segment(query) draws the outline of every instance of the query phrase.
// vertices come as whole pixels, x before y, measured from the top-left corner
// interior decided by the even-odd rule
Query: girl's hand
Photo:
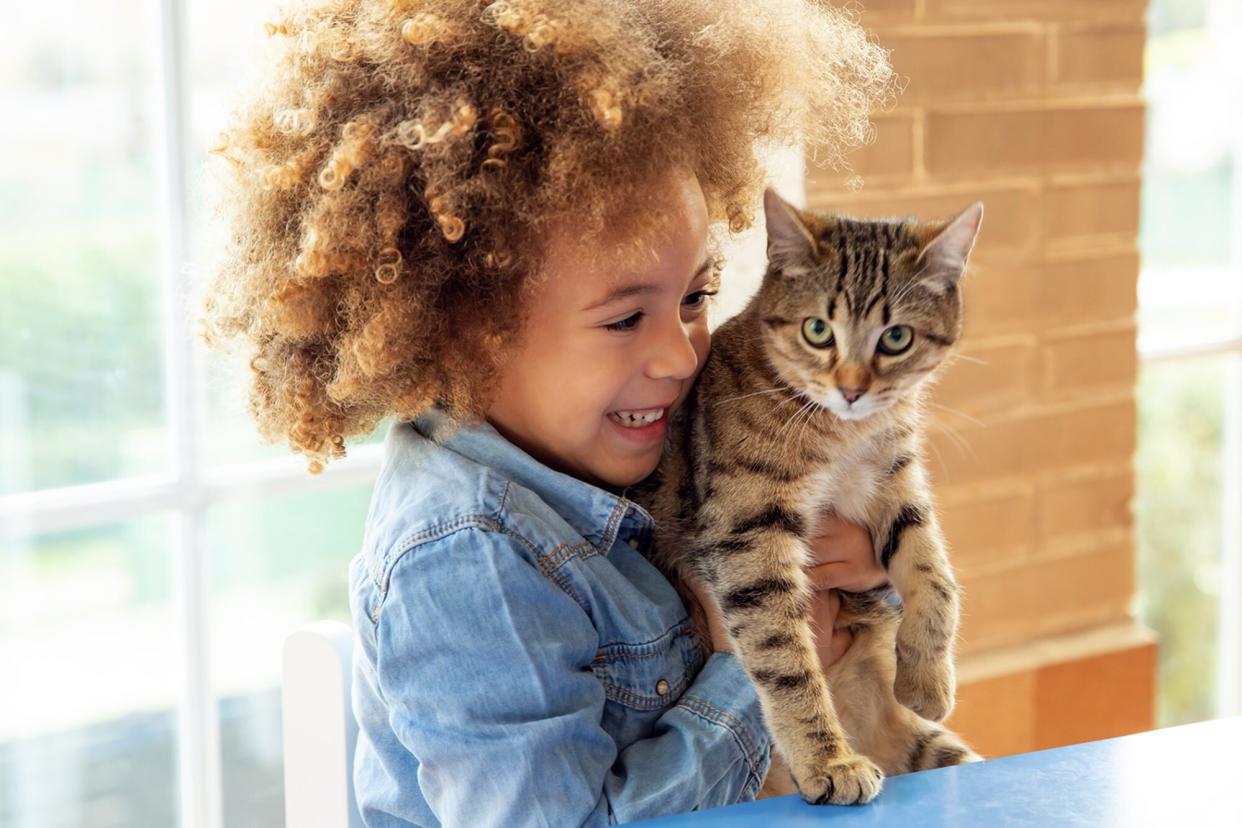
[[[841,656],[853,640],[849,630],[833,630],[840,605],[839,595],[833,590],[863,591],[887,584],[887,574],[875,557],[869,533],[864,527],[844,520],[832,513],[826,513],[811,544],[812,561],[805,569],[816,591],[812,600],[812,621],[822,666],[827,667]],[[705,586],[695,579],[689,579],[684,583],[702,611],[712,646],[715,650],[732,651],[732,643],[723,622],[719,607]]]
[[[833,588],[851,592],[862,592],[887,584],[887,574],[876,558],[869,531],[861,525],[846,521],[832,512],[826,512],[821,519],[817,536],[810,541],[812,560],[805,570],[817,589],[824,590]]]
[[[836,589],[823,589],[815,592],[812,598],[812,625],[816,638],[816,646],[822,667],[825,669],[843,655],[852,642],[852,635],[847,628],[833,629],[840,606],[840,595]]]
[[[812,603],[812,620],[822,667],[826,668],[842,656],[852,642],[852,635],[847,628],[834,629],[840,606],[839,590],[855,592],[868,590],[887,584],[887,574],[876,558],[868,530],[860,525],[843,520],[833,512],[826,512],[822,519],[816,537],[811,540],[812,561],[804,568],[816,589]]]
[[[684,583],[697,603],[707,627],[707,631],[713,651],[733,652],[732,643],[723,622],[720,608],[710,592],[702,582],[694,578],[685,578]]]
[[[839,593],[831,588],[813,592],[811,607],[811,621],[821,665],[826,668],[843,654],[852,641],[852,636],[847,629],[833,630],[840,603]],[[719,607],[709,590],[696,579],[688,579],[684,582],[703,613],[713,651],[733,652],[733,645],[725,627]],[[824,631],[832,631],[827,636]]]

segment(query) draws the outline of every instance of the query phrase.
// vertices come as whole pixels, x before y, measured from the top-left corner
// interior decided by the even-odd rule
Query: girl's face
[[[696,177],[688,171],[676,170],[653,187],[652,200],[672,216],[665,234],[654,243],[657,258],[639,271],[614,272],[611,262],[577,250],[572,227],[559,228],[550,235],[545,280],[537,286],[524,334],[504,372],[486,419],[507,439],[548,466],[603,488],[620,489],[647,477],[659,463],[668,416],[682,405],[710,350],[706,297],[716,290],[713,268],[707,254],[707,207]],[[642,428],[632,427],[658,414],[660,419]],[[617,412],[635,414],[636,421]]]

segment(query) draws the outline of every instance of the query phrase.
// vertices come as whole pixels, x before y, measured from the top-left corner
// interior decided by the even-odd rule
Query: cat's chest
[[[804,491],[806,511],[817,514],[829,506],[845,520],[865,524],[884,480],[888,466],[882,453],[871,446],[838,458],[816,471],[808,479]]]

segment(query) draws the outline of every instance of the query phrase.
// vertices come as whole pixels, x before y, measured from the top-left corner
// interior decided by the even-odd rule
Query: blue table
[[[808,806],[796,794],[636,823],[646,826],[720,826],[727,828],[762,826],[977,826],[1160,826],[1167,828],[1200,828],[1204,826],[1242,826],[1242,716],[990,760],[981,763],[889,777],[879,797],[865,806]]]

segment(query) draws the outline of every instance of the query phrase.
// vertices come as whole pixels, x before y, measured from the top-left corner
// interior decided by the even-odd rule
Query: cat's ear
[[[964,272],[968,258],[976,241],[983,214],[983,205],[981,201],[977,201],[948,221],[922,225],[915,231],[922,245],[915,267],[923,274],[919,281],[934,292],[939,294],[956,285]]]
[[[764,202],[767,236],[767,252],[769,261],[781,271],[795,276],[812,263],[817,245],[813,236],[806,226],[799,211],[779,196],[772,187],[767,187],[764,193]]]

